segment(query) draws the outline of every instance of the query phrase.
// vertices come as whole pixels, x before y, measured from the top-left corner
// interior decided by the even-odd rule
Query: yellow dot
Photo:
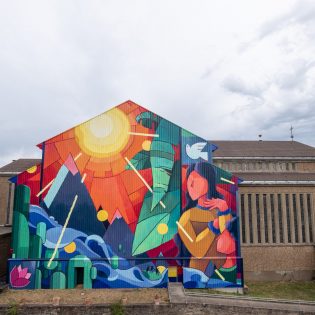
[[[97,219],[102,222],[107,220],[108,218],[108,212],[105,210],[99,210],[97,213]]]
[[[33,166],[28,169],[27,168],[27,172],[31,174],[31,173],[35,173],[37,169],[37,168],[36,164],[35,166]]]
[[[157,269],[158,270],[161,275],[166,268],[165,266],[158,266]]]
[[[149,140],[145,140],[142,144],[142,146],[143,150],[148,151],[150,150],[151,145],[151,141]]]
[[[68,253],[72,253],[76,250],[76,246],[75,242],[72,242],[70,243],[64,247],[64,251]]]
[[[167,233],[168,232],[168,228],[167,224],[163,223],[161,223],[157,226],[157,230],[159,234],[163,235]]]

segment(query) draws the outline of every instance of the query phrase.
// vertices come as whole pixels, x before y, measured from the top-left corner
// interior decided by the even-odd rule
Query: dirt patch
[[[15,290],[5,289],[0,295],[0,304],[12,305],[17,304],[65,304],[80,304],[84,305],[108,303],[115,303],[120,302],[128,304],[154,303],[156,300],[163,304],[169,302],[167,289],[92,289],[88,290],[82,289],[76,289],[54,290],[47,289],[37,290]]]

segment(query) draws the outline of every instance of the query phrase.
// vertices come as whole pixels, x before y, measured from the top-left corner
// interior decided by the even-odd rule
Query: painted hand
[[[214,209],[218,209],[220,211],[224,211],[228,209],[228,206],[225,200],[217,198],[218,199],[212,198],[214,199],[209,199],[204,202],[204,204],[205,206],[210,208],[210,210]]]

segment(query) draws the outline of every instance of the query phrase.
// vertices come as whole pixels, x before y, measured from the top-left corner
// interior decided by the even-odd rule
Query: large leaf
[[[174,162],[174,150],[171,144],[169,143],[154,139],[151,145],[150,156],[150,160],[152,168],[153,186],[153,198],[151,206],[152,211],[156,206],[162,199],[167,191]]]
[[[152,195],[149,191],[145,197],[142,207],[134,238],[132,250],[132,255],[137,255],[157,247],[173,238],[173,237],[177,232],[177,227],[176,222],[179,218],[180,214],[180,190],[166,193],[163,202],[166,206],[164,209],[159,203],[151,212],[150,208],[152,201]],[[158,229],[159,224],[167,224],[167,232],[164,234],[159,233]]]
[[[142,112],[136,117],[136,121],[139,123],[141,123],[144,127],[152,129],[154,125],[156,126],[159,122],[161,118],[155,114],[151,112]]]
[[[141,170],[146,169],[151,167],[150,158],[150,152],[142,150],[143,151],[138,152],[130,161],[134,167],[138,170]],[[132,169],[128,163],[126,166],[126,169]]]

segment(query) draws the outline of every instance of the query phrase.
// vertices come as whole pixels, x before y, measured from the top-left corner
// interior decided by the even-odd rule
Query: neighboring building
[[[41,159],[17,159],[19,160],[14,160],[10,163],[0,168],[0,226],[12,225],[12,216],[13,206],[14,188],[15,184],[9,181],[10,178],[17,175],[38,164],[41,163]]]
[[[245,279],[272,280],[309,280],[314,278],[315,262],[315,148],[295,141],[212,141],[220,148],[214,152],[213,161],[217,166],[234,173],[244,181],[240,184],[239,197],[241,226],[242,254],[244,259]]]
[[[237,204],[238,177],[212,164],[212,152],[216,147],[199,137],[134,103],[128,101],[92,119],[43,142],[39,146],[43,152],[41,164],[35,165],[11,179],[15,185],[12,234],[12,257],[9,261],[9,283],[11,288],[33,289],[38,288],[72,288],[82,283],[84,288],[165,287],[169,281],[181,281],[186,288],[243,287],[243,267],[240,249]]]
[[[35,164],[37,164],[41,160],[31,159],[20,159],[0,168],[0,246],[1,250],[0,261],[0,277],[2,277],[6,274],[7,264],[7,260],[10,254],[11,238],[11,229],[13,208],[14,188],[14,184],[9,181],[9,178],[18,174],[24,171]]]

